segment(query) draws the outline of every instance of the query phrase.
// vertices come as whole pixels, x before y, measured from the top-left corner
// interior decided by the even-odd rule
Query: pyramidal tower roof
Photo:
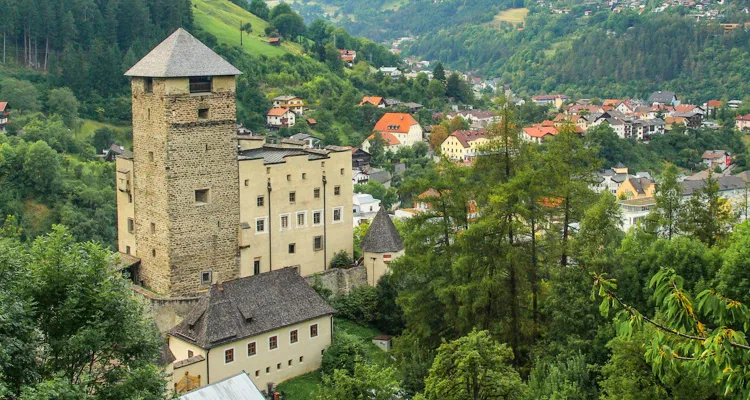
[[[402,240],[396,228],[385,209],[382,206],[373,220],[367,233],[361,243],[361,249],[366,252],[380,253],[397,252],[404,249]]]
[[[200,76],[230,76],[241,75],[240,71],[182,28],[179,28],[158,45],[126,72],[124,76],[139,77],[170,78]]]

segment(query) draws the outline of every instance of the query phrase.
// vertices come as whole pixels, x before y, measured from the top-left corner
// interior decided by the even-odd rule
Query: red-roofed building
[[[278,129],[284,127],[291,127],[295,125],[296,120],[296,116],[294,112],[287,108],[279,107],[275,107],[268,111],[267,116],[267,126],[273,129]]]
[[[410,114],[404,113],[386,113],[375,125],[373,132],[380,132],[385,142],[389,149],[395,151],[402,146],[410,146],[423,140],[423,132],[422,128],[419,124]],[[374,133],[363,142],[361,148],[369,153],[370,144],[370,140],[375,137]]]
[[[544,126],[541,124],[535,124],[534,126],[528,127],[523,128],[521,136],[522,139],[530,142],[539,144],[548,139],[558,134],[558,130],[553,126]]]
[[[703,106],[704,110],[708,113],[721,108],[723,104],[721,100],[710,100],[703,104]]]
[[[750,114],[748,114],[743,116],[739,116],[735,117],[736,129],[741,130],[745,130],[750,129]]]
[[[349,67],[351,68],[356,60],[356,55],[357,55],[356,51],[352,50],[340,49],[342,50],[339,50],[341,56],[341,60]]]
[[[365,104],[370,104],[379,108],[384,108],[386,107],[386,103],[384,98],[383,97],[375,96],[364,96],[362,100],[359,105],[361,106]]]
[[[697,113],[702,115],[704,114],[704,110],[700,107],[695,105],[687,104],[680,104],[675,107],[674,111],[676,112],[683,113]]]
[[[10,107],[7,102],[0,102],[0,130],[1,132],[5,132],[5,127],[10,120]]]

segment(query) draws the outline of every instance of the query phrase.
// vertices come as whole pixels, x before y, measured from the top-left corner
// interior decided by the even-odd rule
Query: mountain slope
[[[223,44],[240,47],[240,33],[239,28],[241,24],[249,22],[252,26],[252,31],[249,35],[244,32],[242,39],[243,43],[242,48],[248,54],[272,56],[279,56],[290,53],[295,54],[302,54],[301,48],[296,44],[285,42],[278,48],[267,43],[268,38],[263,33],[269,23],[236,5],[226,0],[191,0],[193,5],[193,16],[195,24],[207,32],[213,35]]]

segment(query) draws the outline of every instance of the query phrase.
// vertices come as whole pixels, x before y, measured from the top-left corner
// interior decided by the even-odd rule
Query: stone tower
[[[189,295],[208,288],[213,281],[239,277],[238,235],[240,220],[236,126],[235,77],[242,73],[183,29],[178,29],[124,74],[131,77],[133,138],[132,179],[132,231],[140,264],[137,274],[139,282],[155,291],[170,296]]]
[[[363,252],[363,264],[366,268],[367,272],[368,284],[372,286],[376,286],[380,278],[390,271],[390,263],[400,257],[404,254],[404,248],[402,240],[398,231],[384,207],[381,207],[371,223],[367,233],[361,243],[361,248]]]

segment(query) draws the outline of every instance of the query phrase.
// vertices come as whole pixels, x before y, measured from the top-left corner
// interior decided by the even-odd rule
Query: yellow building
[[[623,182],[617,190],[616,195],[618,199],[637,199],[647,197],[653,197],[655,190],[655,183],[650,179],[642,177],[635,177],[631,176]]]
[[[268,382],[278,383],[319,368],[325,351],[332,342],[332,316],[335,311],[308,285],[295,268],[286,268],[261,275],[237,279],[212,285],[183,321],[169,332],[169,347],[176,360],[173,364],[172,381],[174,387],[187,376],[196,378],[197,388],[217,382],[245,371],[257,387],[266,388]]]
[[[440,147],[441,153],[445,156],[456,161],[467,161],[475,157],[480,147],[485,145],[490,141],[485,136],[485,130],[463,130],[451,133],[443,142]]]
[[[384,207],[381,207],[377,214],[374,218],[366,234],[361,243],[361,248],[363,252],[363,263],[367,270],[368,284],[372,286],[376,286],[381,277],[390,271],[389,267],[390,263],[404,254],[404,248],[402,240],[396,228]]]
[[[305,275],[325,270],[334,252],[342,250],[352,254],[352,186],[350,182],[351,154],[347,149],[332,147],[325,150],[264,146],[262,139],[236,136],[235,76],[240,72],[184,30],[179,29],[154,49],[125,74],[131,77],[133,117],[133,155],[117,158],[118,246],[124,260],[131,260],[134,281],[156,292],[172,296],[191,295],[206,289],[215,281],[238,278],[288,266],[298,266]]]

